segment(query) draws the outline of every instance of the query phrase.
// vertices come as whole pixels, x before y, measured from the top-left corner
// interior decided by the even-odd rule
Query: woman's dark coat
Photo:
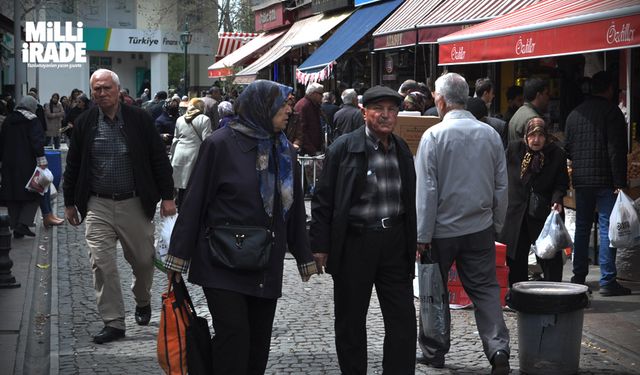
[[[28,119],[20,112],[14,111],[5,118],[0,133],[0,160],[2,164],[1,174],[2,178],[0,190],[0,201],[4,202],[11,201],[32,201],[40,198],[39,194],[26,191],[25,186],[31,177],[36,166],[36,158],[44,156],[45,135],[39,120],[35,115],[32,119]]]
[[[528,212],[529,198],[531,190],[540,194],[551,202],[549,209],[551,212],[551,206],[555,203],[563,204],[563,199],[568,187],[568,176],[566,164],[566,153],[554,143],[546,144],[542,151],[545,155],[543,168],[540,173],[523,181],[520,177],[520,172],[522,160],[526,152],[526,144],[522,141],[512,141],[509,145],[506,155],[508,179],[509,200],[505,224],[498,240],[507,245],[507,254],[510,258],[514,259],[524,217]],[[527,219],[529,238],[536,240],[544,225],[544,221],[528,215]]]
[[[256,171],[257,141],[227,127],[215,131],[202,143],[171,238],[169,254],[181,259],[190,260],[189,281],[207,288],[219,288],[247,295],[273,299],[281,296],[283,271],[283,260],[287,247],[299,264],[313,262],[306,231],[306,218],[300,173],[294,148],[290,146],[294,175],[294,201],[284,221],[278,198],[274,200],[274,219],[275,245],[272,250],[268,268],[263,271],[236,271],[214,265],[211,260],[205,232],[208,227],[225,223],[269,227],[270,221],[264,209]]]

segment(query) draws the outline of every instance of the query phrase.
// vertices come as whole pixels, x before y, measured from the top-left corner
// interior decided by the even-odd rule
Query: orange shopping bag
[[[159,329],[157,337],[157,351],[158,361],[161,367],[167,375],[187,375],[187,369],[186,330],[189,324],[187,305],[182,298],[178,303],[174,290],[172,290],[173,279],[169,284],[167,292],[162,294],[162,306]]]

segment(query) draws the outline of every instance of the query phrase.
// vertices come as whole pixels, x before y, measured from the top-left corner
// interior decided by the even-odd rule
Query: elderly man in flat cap
[[[406,142],[393,133],[403,96],[388,87],[376,86],[365,92],[363,99],[365,126],[338,138],[327,150],[324,168],[312,202],[311,245],[318,265],[333,277],[334,289],[336,347],[342,374],[367,374],[367,347],[366,318],[373,286],[375,285],[385,324],[383,370],[385,374],[411,374],[415,373],[416,318],[412,289],[416,244],[415,175],[412,154]]]

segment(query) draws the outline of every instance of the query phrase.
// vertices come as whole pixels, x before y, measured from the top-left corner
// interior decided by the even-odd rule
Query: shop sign
[[[313,13],[321,13],[352,6],[351,5],[352,0],[312,0],[311,8]]]
[[[414,45],[416,41],[416,32],[412,30],[408,31],[384,35],[374,37],[374,50],[390,49],[397,48]]]
[[[87,47],[83,35],[83,22],[57,22],[45,21],[35,22],[27,21],[25,24],[25,41],[22,45],[21,58],[23,63],[26,63],[29,68],[79,68],[82,64],[87,62],[86,55]]]
[[[280,27],[291,23],[289,19],[285,18],[285,9],[283,3],[278,3],[271,6],[261,9],[255,11],[255,27],[256,31],[265,31]]]
[[[529,31],[516,34],[508,34],[480,39],[458,40],[451,38],[451,42],[444,38],[439,41],[439,64],[443,65],[476,62],[488,62],[557,56],[640,46],[640,37],[636,32],[640,27],[640,14],[617,18]]]
[[[421,28],[418,31],[418,43],[423,44],[433,44],[437,43],[437,39],[448,35],[461,30],[470,26],[471,25],[455,25],[453,26],[427,27]]]
[[[168,32],[157,30],[123,29],[87,28],[85,31],[85,39],[87,42],[87,50],[93,51],[146,52],[183,53],[184,49],[180,41],[180,32]],[[202,33],[193,33],[192,40],[188,47],[188,52],[194,54],[214,54],[212,42],[216,39]]]

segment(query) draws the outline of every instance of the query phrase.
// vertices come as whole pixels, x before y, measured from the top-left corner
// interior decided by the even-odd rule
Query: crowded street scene
[[[114,374],[221,375],[299,374],[388,375],[427,374],[640,375],[640,33],[640,4],[634,0],[189,0],[90,1],[0,0],[0,375]]]

